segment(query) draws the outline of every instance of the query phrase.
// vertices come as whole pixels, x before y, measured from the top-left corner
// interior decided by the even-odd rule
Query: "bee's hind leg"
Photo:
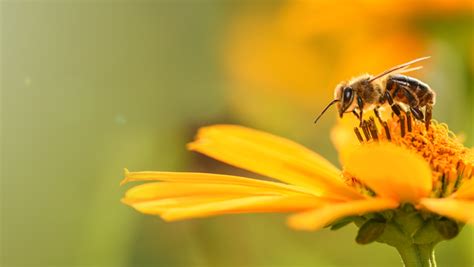
[[[424,117],[423,112],[417,107],[410,107],[410,110],[413,115],[417,120],[422,121],[423,121]]]
[[[425,114],[425,124],[426,130],[428,130],[431,122],[432,116],[432,105],[426,105]]]

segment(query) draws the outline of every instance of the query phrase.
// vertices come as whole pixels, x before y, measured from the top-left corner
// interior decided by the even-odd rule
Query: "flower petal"
[[[432,185],[432,174],[429,165],[423,158],[404,148],[396,146],[390,143],[381,143],[377,144],[370,144],[362,146],[357,149],[348,157],[345,168],[346,171],[364,183],[377,193],[378,196],[390,198],[402,202],[407,201],[417,203],[420,198],[428,196],[431,191]]]
[[[467,223],[474,223],[474,200],[463,200],[448,198],[442,198],[438,199],[432,198],[425,198],[420,201],[420,204],[429,210],[440,215],[446,216],[459,221]]]
[[[188,145],[189,149],[193,150],[235,166],[289,183],[307,188],[316,194],[332,194],[346,199],[363,198],[360,194],[344,184],[340,177],[340,171],[333,165],[321,156],[294,142],[259,131],[232,125],[216,125],[200,129],[196,141]]]
[[[467,199],[474,200],[474,178],[472,178],[468,180],[463,182],[457,192],[453,194],[453,198],[454,197],[458,199]]]
[[[329,204],[319,208],[290,216],[288,220],[289,227],[299,230],[317,230],[341,218],[349,216],[362,215],[366,213],[380,211],[395,208],[400,204],[390,199],[376,198],[371,199],[350,201],[342,203],[337,203]]]
[[[305,196],[257,196],[235,197],[216,197],[203,196],[199,197],[188,197],[150,201],[130,204],[136,209],[143,213],[159,215],[166,221],[172,221],[226,214],[243,213],[270,212],[280,212],[299,211],[311,209],[321,205],[323,201],[315,197]]]
[[[331,140],[339,154],[339,159],[342,165],[344,166],[348,158],[352,152],[362,145],[357,138],[354,131],[354,127],[359,124],[360,120],[348,113],[347,115],[342,118],[338,119],[336,124],[331,130],[330,136]],[[391,110],[383,107],[378,109],[380,115],[383,120],[388,120],[391,116]],[[373,112],[364,112],[364,119],[368,119],[372,116]]]
[[[244,185],[228,184],[193,183],[154,182],[156,183],[147,183],[133,187],[126,192],[124,202],[131,203],[169,198],[189,196],[199,196],[222,195],[232,197],[246,195],[250,196],[253,195],[301,195],[301,193],[277,187],[260,187]]]
[[[361,145],[357,138],[354,132],[354,126],[358,125],[359,121],[355,117],[351,116],[346,116],[343,118],[338,120],[337,124],[331,129],[330,136],[332,142],[337,151],[339,156],[339,160],[344,167],[348,156],[356,149]]]
[[[125,178],[122,182],[122,184],[133,181],[157,181],[178,183],[199,184],[237,185],[251,187],[255,190],[263,189],[284,190],[303,193],[312,194],[307,189],[297,186],[281,183],[248,178],[236,176],[228,175],[204,173],[180,172],[155,172],[151,171],[135,172],[130,172],[125,168]]]
[[[298,211],[315,208],[321,204],[331,200],[317,196],[300,187],[281,183],[251,179],[235,176],[199,173],[131,172],[126,171],[126,181],[151,180],[162,182],[146,183],[133,187],[127,191],[122,201],[143,213],[162,216],[166,220],[177,220],[198,217],[203,217],[220,214],[250,212],[275,212]]]
[[[214,195],[210,196],[202,195],[195,196],[187,196],[177,197],[171,198],[153,199],[142,201],[130,200],[126,198],[122,199],[122,202],[132,207],[141,213],[155,215],[160,215],[168,210],[179,207],[195,206],[206,203],[218,202],[232,199],[237,197],[235,196],[227,195]]]

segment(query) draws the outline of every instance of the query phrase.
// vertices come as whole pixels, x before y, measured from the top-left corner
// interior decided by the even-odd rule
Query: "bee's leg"
[[[386,90],[384,94],[385,99],[387,100],[391,107],[393,112],[399,117],[401,114],[401,109],[399,105],[395,103],[394,103],[393,99],[388,90]]]
[[[424,117],[424,116],[423,112],[419,109],[418,104],[418,99],[413,95],[409,89],[403,86],[403,92],[409,103],[410,109],[410,110],[415,118],[420,121],[423,121]]]
[[[401,105],[399,105],[395,103],[395,105],[394,103],[391,107],[393,112],[399,117],[401,116],[402,108],[399,106]]]
[[[426,112],[425,124],[426,130],[428,130],[431,122],[432,114],[432,105],[426,105],[425,114]]]
[[[393,98],[396,98],[400,90],[405,88],[411,86],[409,82],[405,79],[405,76],[395,75],[388,79],[386,86],[385,95],[391,106],[393,112],[399,117],[400,117],[402,109],[401,108],[398,104],[394,103]],[[392,91],[392,93],[389,92]],[[409,90],[408,93],[410,93]],[[415,99],[417,102],[416,98]]]
[[[410,110],[415,118],[418,120],[423,121],[424,117],[423,112],[417,107],[412,107],[411,105]]]
[[[354,109],[352,112],[356,117],[359,121],[360,118],[359,115]]]
[[[423,112],[419,109],[418,104],[419,106],[419,102],[416,96],[405,86],[401,86],[403,90],[403,92],[408,101],[409,107],[410,105],[410,110],[415,118],[416,119],[423,122],[424,116]]]
[[[363,117],[363,108],[364,104],[362,98],[359,96],[357,96],[357,101],[358,107],[360,111],[359,118],[360,122],[360,126],[362,125]]]
[[[381,98],[381,103],[385,103],[386,100],[391,106],[394,102],[393,99],[390,94],[388,90],[386,90]]]
[[[426,117],[424,121],[427,129],[428,129],[430,122],[432,114],[432,106],[426,105],[425,115],[419,108],[420,101],[418,97],[419,93],[425,93],[429,91],[429,88],[424,84],[417,80],[413,78],[402,75],[395,75],[390,78],[391,88],[395,88],[396,85],[404,90],[404,94],[407,99],[409,103],[410,109],[417,120],[423,121],[423,117]]]
[[[380,115],[380,113],[378,109],[379,108],[378,106],[374,108],[374,113],[381,125],[382,124],[383,126],[383,121]]]

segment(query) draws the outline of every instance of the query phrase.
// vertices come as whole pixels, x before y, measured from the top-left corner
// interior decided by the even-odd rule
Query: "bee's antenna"
[[[406,69],[408,67],[413,64],[430,58],[430,56],[428,56],[424,57],[418,58],[400,65],[398,65],[385,71],[380,74],[375,76],[368,81],[370,83],[377,79],[394,72],[397,71]],[[412,71],[420,68],[422,67],[417,67],[403,71],[402,72]]]
[[[314,123],[316,124],[322,115],[326,112],[328,108],[337,102],[341,100],[338,99],[334,99],[336,100],[332,100],[323,110],[315,120]]]

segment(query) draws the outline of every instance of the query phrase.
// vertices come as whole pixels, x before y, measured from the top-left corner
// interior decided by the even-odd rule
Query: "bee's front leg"
[[[359,121],[360,118],[359,115],[354,109],[352,112],[356,117]]]
[[[358,107],[360,111],[359,117],[360,123],[359,127],[360,126],[362,126],[363,118],[363,110],[364,104],[362,98],[359,96],[357,96],[357,101]]]

